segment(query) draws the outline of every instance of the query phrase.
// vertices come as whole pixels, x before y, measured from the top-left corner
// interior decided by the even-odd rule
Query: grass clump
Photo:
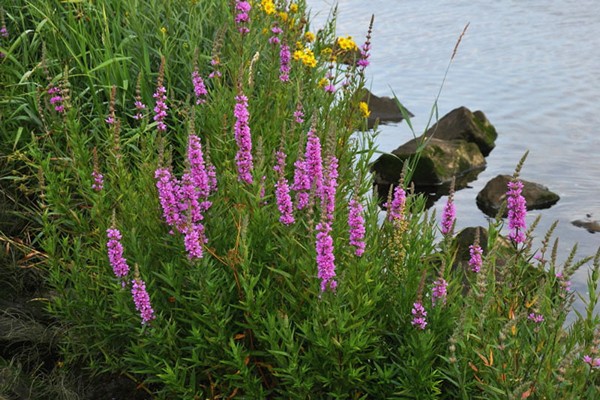
[[[10,0],[2,9],[9,36],[2,43],[3,58],[0,63],[3,148],[20,156],[12,158],[13,179],[31,199],[27,209],[33,261],[45,274],[48,310],[60,328],[60,366],[86,365],[91,371],[125,375],[153,398],[535,398],[592,396],[597,390],[598,319],[593,313],[599,258],[556,264],[556,249],[548,256],[549,233],[540,252],[531,248],[533,231],[522,226],[518,174],[510,187],[509,226],[516,231],[508,240],[500,236],[503,220],[491,222],[485,243],[472,243],[472,260],[460,264],[453,232],[453,204],[448,204],[440,226],[425,210],[425,200],[401,185],[390,194],[387,216],[381,220],[377,199],[371,199],[368,167],[374,153],[375,132],[366,130],[367,108],[359,102],[370,45],[370,27],[362,49],[349,37],[335,38],[334,19],[314,33],[303,1],[217,2],[198,1],[144,2],[67,2]],[[589,309],[567,330],[563,326],[573,298],[567,282],[576,270],[591,261]]]

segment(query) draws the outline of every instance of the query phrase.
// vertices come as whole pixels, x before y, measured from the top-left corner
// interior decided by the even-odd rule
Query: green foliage
[[[36,244],[52,294],[47,308],[65,326],[61,344],[66,365],[85,361],[94,372],[125,373],[158,398],[371,398],[568,398],[592,396],[597,392],[598,372],[582,361],[582,356],[597,354],[600,337],[595,307],[599,265],[597,255],[589,281],[590,307],[569,329],[563,328],[573,296],[563,285],[590,258],[574,262],[575,252],[562,267],[556,264],[556,249],[548,256],[549,232],[536,260],[530,243],[515,247],[500,235],[502,220],[490,224],[482,271],[474,274],[457,257],[457,244],[451,234],[440,241],[436,220],[425,211],[425,198],[410,193],[401,220],[381,218],[377,200],[369,196],[368,168],[374,153],[375,132],[367,131],[358,103],[364,77],[358,68],[334,62],[347,54],[335,44],[334,20],[318,32],[315,43],[305,41],[310,28],[305,3],[276,2],[277,12],[268,14],[268,1],[254,2],[246,36],[236,28],[234,2],[186,1],[27,1],[9,1],[4,8],[12,39],[0,67],[2,87],[0,129],[8,134],[1,145],[21,154],[21,178],[35,197]],[[295,224],[282,224],[275,194],[277,150],[288,155],[283,175],[291,182],[311,129],[320,137],[324,157],[335,155],[339,161],[335,210],[331,223],[338,288],[321,291],[315,243],[320,223],[327,219],[313,188],[310,207],[294,211]],[[165,224],[154,173],[165,166],[178,178],[190,170],[187,147],[190,135],[199,135],[206,162],[217,170],[218,190],[209,197],[212,204],[202,220],[207,238],[201,259],[187,257],[183,234]],[[253,184],[239,182],[236,168],[235,97],[243,93],[248,98],[253,148]],[[294,56],[289,82],[280,81],[280,45],[268,42],[276,25],[284,30],[278,37],[292,49],[312,48],[317,66],[308,66]],[[348,201],[354,197],[364,206],[366,252],[356,257],[348,235]],[[108,228],[118,228],[130,272],[125,283],[114,275],[107,256]],[[156,318],[143,325],[130,295],[134,267],[146,286]],[[152,118],[157,81],[165,85],[169,109],[164,133]],[[196,66],[208,88],[207,103],[196,104],[191,77]],[[441,278],[449,283],[446,299],[432,304],[432,286]],[[419,301],[427,311],[427,328],[417,329],[411,312]],[[47,90],[59,88],[65,112],[57,111]],[[104,189],[97,191],[92,188],[94,170],[104,175]],[[143,119],[135,119],[135,99],[147,105]],[[330,80],[339,85],[335,95],[322,89]],[[304,123],[294,121],[299,104],[306,115]],[[531,313],[545,316],[541,323],[528,318]],[[217,68],[223,76],[207,78]]]

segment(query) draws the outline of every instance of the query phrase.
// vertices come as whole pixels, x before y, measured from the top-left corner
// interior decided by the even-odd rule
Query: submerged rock
[[[496,216],[506,198],[507,186],[508,182],[513,178],[509,175],[498,175],[487,183],[483,189],[478,194],[476,200],[479,209],[489,216],[492,217]],[[560,197],[543,185],[529,181],[521,180],[523,187],[522,195],[526,200],[527,206],[527,210],[542,209],[549,208],[559,201]],[[505,209],[503,216],[507,217],[507,212]]]
[[[586,229],[588,232],[593,233],[600,232],[600,221],[594,220],[573,220],[575,221],[571,221],[572,225]]]

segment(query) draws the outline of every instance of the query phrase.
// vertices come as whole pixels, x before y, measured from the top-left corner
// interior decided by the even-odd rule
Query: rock
[[[430,128],[427,131],[423,136],[446,140],[463,140],[477,144],[482,154],[487,157],[495,146],[495,141],[497,137],[497,133],[494,127],[487,119],[482,111],[471,112],[467,107],[459,107],[449,112]]]
[[[396,100],[389,97],[379,97],[371,93],[370,91],[363,89],[364,93],[360,99],[369,105],[370,114],[368,118],[368,125],[369,129],[373,128],[376,123],[389,122],[399,122],[403,120],[404,116]],[[405,115],[410,117],[415,116],[404,108]]]
[[[412,181],[417,189],[425,187],[433,187],[450,183],[454,177],[461,177],[474,171],[478,172],[484,169],[486,162],[477,145],[460,140],[452,141],[446,141],[435,138],[431,138],[423,148],[412,177]],[[374,174],[374,185],[377,185],[379,191],[387,192],[390,186],[398,183],[405,160],[415,156],[420,146],[420,139],[413,139],[395,150],[390,154],[385,154],[373,163],[371,170]]]
[[[492,217],[496,216],[505,199],[507,190],[507,183],[513,178],[509,175],[498,175],[487,183],[485,187],[478,193],[476,200],[479,209],[489,216]],[[542,209],[548,208],[558,202],[559,196],[544,186],[537,183],[521,180],[523,184],[523,189],[522,194],[527,203],[527,210]],[[505,209],[503,217],[506,217],[507,213]]]
[[[587,230],[589,231],[587,232],[593,233],[600,232],[600,221],[584,220],[576,220],[571,222],[574,226],[583,228]]]

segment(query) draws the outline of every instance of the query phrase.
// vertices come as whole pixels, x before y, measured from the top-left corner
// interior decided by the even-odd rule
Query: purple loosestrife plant
[[[246,26],[249,22],[249,13],[252,8],[250,2],[241,0],[236,0],[235,7],[237,13],[235,17],[235,21],[238,27],[238,31],[243,35],[249,33],[249,28]]]
[[[284,31],[278,26],[276,25],[271,28],[271,31],[273,35],[269,39],[269,43],[272,44],[280,44],[281,40],[280,41],[279,35]]]
[[[529,319],[527,320],[533,321],[533,322],[538,324],[544,321],[544,316],[541,314],[534,313],[530,313],[527,318]]]
[[[404,210],[406,202],[406,193],[402,187],[399,185],[395,187],[392,198],[391,204],[386,203],[387,213],[387,217],[389,221],[401,221],[404,217]]]
[[[294,121],[298,124],[302,124],[304,121],[304,116],[302,104],[299,102],[298,101],[296,108],[296,109],[293,114],[294,118]]]
[[[440,277],[434,282],[432,290],[432,304],[434,307],[438,304],[446,305],[447,289],[448,284],[446,280]]]
[[[510,232],[508,236],[515,244],[523,243],[526,239],[525,235],[526,227],[526,201],[522,194],[523,185],[521,181],[517,179],[513,179],[507,184],[508,188],[506,195],[507,199],[508,219]]]
[[[192,73],[192,81],[195,95],[196,99],[196,105],[204,104],[206,101],[205,97],[208,93],[206,87],[197,67],[196,67]]]
[[[55,86],[51,86],[48,90],[47,92],[50,96],[50,104],[54,106],[55,111],[59,113],[63,113],[65,109],[64,108],[63,102],[64,100],[62,96],[60,88]]]
[[[166,92],[166,88],[161,84],[157,86],[156,91],[153,96],[156,100],[154,110],[155,114],[153,118],[157,123],[157,129],[162,132],[166,132],[167,126],[164,121],[167,116],[168,105],[166,103],[167,99]]]
[[[452,233],[456,217],[456,213],[453,198],[453,191],[452,189],[449,195],[445,206],[443,210],[441,225],[441,231],[444,236],[449,235]]]
[[[234,116],[236,120],[234,127],[235,139],[238,146],[238,151],[236,155],[236,162],[238,170],[238,180],[249,184],[253,182],[252,172],[253,168],[251,133],[249,125],[249,120],[248,101],[247,97],[241,93],[236,97],[236,104],[234,110]]]
[[[107,246],[109,262],[116,277],[122,280],[122,286],[125,286],[125,278],[129,272],[129,267],[126,260],[123,256],[123,247],[121,242],[122,236],[119,230],[115,228],[110,228],[106,230],[108,239]]]
[[[104,186],[103,187],[104,182],[104,178],[102,174],[96,169],[95,168],[92,172],[93,183],[91,187],[95,191],[99,192],[103,190]]]
[[[370,64],[369,60],[371,47],[371,40],[370,42],[371,37],[374,20],[374,14],[371,19],[365,43],[363,45],[360,51],[360,57],[357,61],[357,66],[360,73],[363,73],[366,67]]]
[[[583,362],[589,365],[591,366],[589,367],[596,369],[600,368],[600,358],[594,358],[588,355],[584,355],[582,358]]]
[[[359,257],[363,255],[365,248],[365,242],[364,240],[366,231],[365,228],[365,222],[363,214],[363,207],[356,197],[355,195],[349,202],[349,212],[348,221],[349,229],[350,245],[354,246],[355,250],[354,254]]]
[[[418,301],[413,304],[413,307],[411,313],[413,317],[411,324],[418,329],[423,330],[426,328],[427,324],[426,317],[427,317],[427,313],[424,308],[421,302]]]
[[[297,192],[296,205],[298,209],[303,209],[308,205],[310,196],[309,194],[313,187],[318,195],[322,192],[323,178],[323,165],[321,151],[321,145],[320,140],[311,128],[307,135],[308,139],[306,144],[304,157],[302,161],[295,162],[296,169],[295,173],[293,189]]]
[[[280,81],[285,82],[289,82],[289,76],[291,68],[291,54],[290,49],[288,45],[282,43],[280,47],[280,73],[279,77]],[[294,113],[295,118],[297,113]]]
[[[278,207],[280,214],[280,222],[286,225],[293,224],[295,221],[293,215],[293,208],[288,181],[285,177],[285,163],[286,155],[281,149],[276,154],[277,162],[274,168],[278,175],[278,180],[275,185],[276,189],[276,198]]]
[[[480,271],[483,264],[483,260],[482,257],[483,253],[482,249],[479,244],[474,244],[469,246],[470,258],[468,262],[469,267],[470,267],[472,272],[477,273]]]
[[[337,284],[336,280],[334,279],[336,275],[335,270],[335,262],[333,238],[332,238],[331,233],[332,229],[330,223],[323,220],[318,223],[316,229],[317,233],[316,238],[316,257],[318,272],[318,276],[321,280],[321,293],[328,289],[335,291]]]
[[[177,179],[172,174],[171,170],[167,168],[161,167],[155,171],[156,186],[158,190],[159,199],[163,212],[163,216],[166,222],[169,226],[174,227],[181,232],[185,219],[181,214],[180,199],[182,195],[181,192],[181,186]]]
[[[132,287],[131,291],[133,299],[136,309],[140,314],[142,325],[146,325],[155,319],[154,311],[151,305],[150,298],[147,292],[145,282],[140,278],[138,269],[136,265],[135,277],[132,281]]]

